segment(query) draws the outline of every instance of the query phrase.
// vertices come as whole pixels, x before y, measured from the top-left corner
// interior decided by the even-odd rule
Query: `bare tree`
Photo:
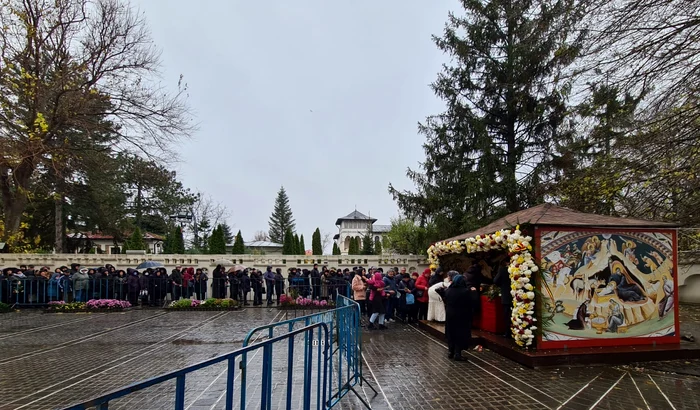
[[[323,231],[321,234],[322,238],[321,242],[323,251],[324,256],[325,255],[329,254],[329,249],[331,248],[332,244],[332,240],[333,234],[328,232]]]
[[[193,127],[185,100],[186,86],[180,77],[177,93],[170,93],[159,81],[159,51],[153,44],[143,16],[122,0],[0,0],[0,154],[0,192],[2,196],[4,231],[1,235],[7,238],[18,232],[22,218],[40,176],[53,169],[58,178],[66,178],[66,173],[73,171],[69,165],[96,150],[125,150],[136,151],[149,155],[168,151],[172,143],[191,134]]]
[[[253,237],[253,241],[269,241],[270,239],[268,233],[264,231],[260,230],[256,232]]]

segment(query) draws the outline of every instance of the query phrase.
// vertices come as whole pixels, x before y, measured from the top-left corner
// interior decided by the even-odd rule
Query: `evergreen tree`
[[[290,228],[287,228],[283,241],[283,254],[286,255],[293,255],[295,251],[294,236]]]
[[[177,226],[175,230],[173,241],[173,253],[178,254],[184,254],[185,252],[185,246],[183,234],[181,227]]]
[[[334,241],[332,254],[335,255],[341,255],[341,251],[337,244]]]
[[[380,239],[381,238],[375,238],[374,245],[374,254],[379,255],[383,254],[382,253],[382,243]]]
[[[232,248],[232,254],[236,255],[240,255],[245,254],[245,245],[242,236],[241,231],[239,230],[235,238],[234,244]]]
[[[162,253],[165,254],[174,254],[175,230],[174,228],[168,231],[165,238],[162,249]]]
[[[301,249],[300,239],[298,234],[294,234],[294,254],[296,255],[300,255],[302,254]]]
[[[279,243],[283,243],[285,239],[285,235],[288,229],[293,232],[295,231],[295,221],[293,217],[291,208],[289,204],[289,200],[284,187],[281,187],[276,198],[274,209],[269,221],[269,234],[271,242]]]
[[[364,255],[374,255],[374,242],[369,233],[367,233],[363,238],[362,243],[362,247],[361,254]]]
[[[300,236],[300,247],[299,245],[300,251],[300,255],[305,255],[306,251],[305,243],[304,242],[304,238],[303,234],[301,235]]]
[[[429,117],[418,129],[425,137],[425,160],[421,165],[423,173],[409,169],[407,176],[416,184],[417,192],[399,191],[390,185],[389,190],[405,215],[423,222],[434,221],[443,237],[464,232],[500,216],[543,201],[543,180],[551,173],[549,152],[559,139],[567,111],[566,101],[570,88],[570,79],[562,73],[578,56],[586,32],[575,28],[583,13],[576,0],[552,2],[537,0],[518,1],[504,0],[462,0],[465,16],[450,14],[443,35],[433,38],[438,48],[451,57],[452,63],[446,65],[432,86],[433,92],[447,103],[445,113]]]
[[[233,243],[235,238],[232,232],[231,227],[227,224],[229,223],[224,223],[222,224],[221,224],[223,231],[225,244],[231,244]]]
[[[222,225],[218,225],[213,231],[209,239],[209,244],[208,248],[210,254],[226,254],[226,246],[225,235],[224,230]]]
[[[317,228],[314,232],[312,236],[312,254],[315,255],[321,255],[323,254],[323,250],[321,240],[321,236],[319,228]]]
[[[129,250],[146,250],[147,248],[144,240],[143,235],[139,227],[137,226],[132,233],[132,235],[125,241],[124,246],[124,251]]]
[[[351,237],[349,242],[348,253],[350,255],[357,255],[359,246],[358,245],[358,239],[354,237]]]

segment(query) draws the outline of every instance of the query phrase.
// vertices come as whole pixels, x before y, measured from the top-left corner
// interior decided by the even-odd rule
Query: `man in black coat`
[[[172,287],[172,296],[174,301],[179,300],[182,294],[182,274],[179,266],[172,270],[171,275],[169,279],[171,283]]]
[[[452,283],[445,291],[443,299],[446,310],[445,335],[447,339],[449,352],[448,358],[457,361],[467,361],[462,356],[462,351],[468,349],[471,341],[472,312],[472,293],[478,293],[477,288],[468,286],[464,276],[458,274],[454,276]]]
[[[312,290],[311,288],[312,294],[312,299],[316,299],[320,297],[321,274],[318,269],[318,265],[314,264],[312,269],[310,273],[310,279]]]

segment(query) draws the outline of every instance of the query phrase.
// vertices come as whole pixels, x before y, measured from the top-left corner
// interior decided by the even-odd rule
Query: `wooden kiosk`
[[[548,204],[544,204],[508,215],[482,228],[433,244],[428,251],[429,258],[447,270],[454,269],[463,272],[472,264],[479,263],[486,267],[485,278],[495,275],[487,266],[506,257],[514,300],[511,324],[512,341],[494,333],[476,330],[474,334],[485,346],[532,367],[567,363],[624,362],[639,360],[665,360],[698,356],[698,350],[690,350],[680,344],[677,284],[677,224],[588,214]],[[422,327],[439,336],[439,328],[423,322]]]

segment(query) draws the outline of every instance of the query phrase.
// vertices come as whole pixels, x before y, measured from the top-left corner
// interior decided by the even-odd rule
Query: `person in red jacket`
[[[427,320],[428,304],[429,300],[428,291],[428,284],[431,273],[431,268],[426,268],[423,272],[418,278],[415,283],[415,290],[414,292],[416,303],[418,307],[418,320]]]

